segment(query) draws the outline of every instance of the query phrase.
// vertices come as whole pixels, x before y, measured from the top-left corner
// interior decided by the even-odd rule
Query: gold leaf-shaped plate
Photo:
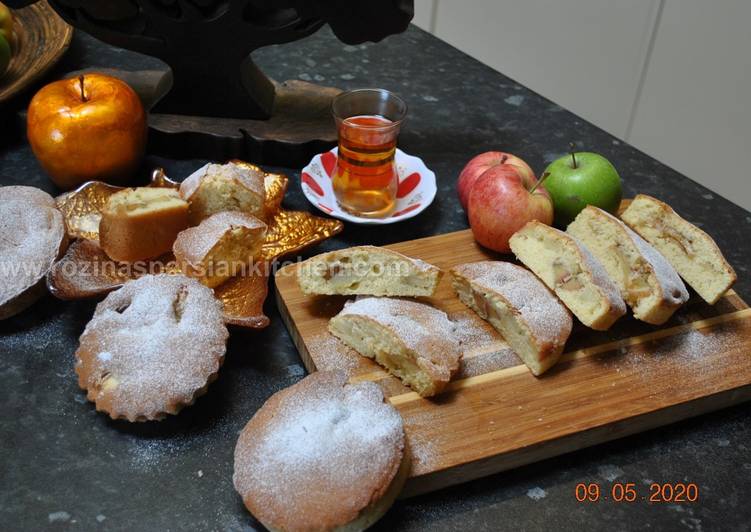
[[[79,240],[73,243],[61,260],[57,262],[47,276],[47,284],[50,292],[60,299],[72,300],[101,296],[146,273],[179,273],[174,257],[170,254],[139,264],[137,269],[110,259],[98,245],[98,229],[102,209],[110,195],[123,188],[93,181],[57,198],[57,203],[65,218],[68,235]],[[298,252],[339,233],[343,228],[342,222],[314,216],[307,212],[282,210],[281,205],[288,183],[287,176],[265,172],[267,235],[262,248],[262,262],[257,263],[242,276],[238,276],[215,288],[214,293],[224,304],[225,321],[230,324],[251,328],[264,328],[270,322],[263,312],[263,305],[268,293],[269,264],[280,257]],[[151,186],[157,187],[178,188],[180,184],[169,179],[160,168],[152,173]],[[257,168],[243,161],[232,161],[239,164]]]

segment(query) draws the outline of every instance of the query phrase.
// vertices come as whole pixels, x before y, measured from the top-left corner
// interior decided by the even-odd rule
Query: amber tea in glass
[[[338,202],[343,209],[359,216],[370,217],[386,217],[393,211],[396,203],[398,180],[395,158],[397,139],[407,108],[403,100],[391,92],[380,89],[361,89],[343,93],[336,97],[333,103],[333,111],[338,130],[338,156],[332,179],[334,192]]]

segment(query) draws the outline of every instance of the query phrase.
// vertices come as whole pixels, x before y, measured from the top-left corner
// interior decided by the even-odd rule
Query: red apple
[[[469,222],[477,242],[490,249],[500,252],[509,252],[508,239],[529,221],[534,220],[550,225],[553,220],[553,204],[547,191],[541,184],[531,192],[537,182],[536,178],[523,173],[516,166],[504,164],[495,166],[482,174],[476,181],[469,194],[468,207]]]
[[[466,211],[470,192],[476,181],[482,174],[491,168],[505,164],[511,165],[519,169],[520,173],[526,178],[534,179],[535,176],[533,171],[525,161],[511,154],[501,152],[494,151],[482,153],[469,161],[462,171],[458,179],[457,185],[457,189],[461,205]]]

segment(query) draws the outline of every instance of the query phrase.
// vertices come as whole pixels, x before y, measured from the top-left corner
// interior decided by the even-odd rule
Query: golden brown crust
[[[606,308],[595,316],[591,317],[593,321],[587,319],[568,304],[569,309],[587,326],[596,330],[607,330],[615,321],[626,313],[626,305],[621,296],[618,288],[610,278],[604,268],[584,245],[571,235],[535,220],[529,222],[521,229],[514,234],[509,241],[510,246],[515,255],[547,285],[566,305],[566,300],[562,297],[561,288],[558,281],[544,275],[547,264],[542,268],[535,268],[533,263],[537,260],[537,256],[530,256],[522,249],[526,239],[533,239],[536,234],[540,234],[551,242],[556,242],[569,251],[576,257],[576,262],[582,273],[596,289],[599,300]],[[552,267],[554,272],[555,266],[554,261]]]
[[[394,408],[385,402],[380,388],[373,382],[348,384],[344,372],[317,372],[288,388],[274,394],[256,413],[243,430],[236,445],[233,483],[249,511],[269,529],[290,531],[335,530],[355,521],[388,494],[405,458],[405,442],[401,418]]]
[[[700,239],[713,249],[713,260],[715,260],[719,269],[725,272],[728,277],[728,281],[724,291],[719,292],[715,298],[705,299],[709,304],[715,304],[723,294],[726,291],[737,281],[737,275],[735,271],[725,258],[719,247],[711,236],[704,231],[681,216],[669,205],[651,196],[643,194],[637,194],[632,203],[632,206],[638,200],[648,202],[655,206],[665,216],[675,217],[679,222],[682,225],[693,233],[695,237]],[[624,222],[643,237],[647,239],[633,223],[629,221],[628,207],[621,216]],[[680,264],[673,264],[680,274]],[[654,245],[656,242],[650,242]]]
[[[531,342],[537,349],[537,355],[541,366],[546,369],[550,366],[549,361],[551,357],[557,359],[561,354],[571,332],[573,321],[570,313],[544,283],[527,270],[517,265],[502,261],[482,261],[454,266],[450,271],[455,280],[454,289],[459,292],[457,281],[466,283],[475,294],[492,294],[504,303],[529,332]],[[475,297],[473,302],[475,310],[479,310],[482,318],[488,319],[488,303]]]
[[[267,206],[265,205],[266,191],[265,185],[266,175],[260,168],[249,164],[241,164],[231,161],[223,165],[209,163],[198,169],[181,183],[179,191],[181,196],[190,203],[190,216],[193,224],[197,224],[212,214],[223,211],[232,211],[243,210],[241,205],[236,203],[237,199],[236,194],[244,190],[257,200],[257,209],[250,213],[264,217],[267,213]],[[201,194],[208,182],[222,185],[228,191],[232,191],[229,198],[214,195],[213,199],[220,207],[216,206],[209,208],[206,202],[213,193]]]
[[[370,297],[360,297],[353,301],[347,302],[342,311],[329,322],[329,331],[365,356],[371,357],[401,378],[421,395],[425,397],[436,395],[445,388],[459,369],[462,357],[462,350],[455,336],[455,325],[444,312],[428,304],[404,298]],[[418,388],[379,360],[379,352],[362,352],[372,344],[372,338],[359,348],[354,344],[357,340],[348,333],[347,321],[360,321],[370,325],[370,329],[389,337],[400,346],[401,356],[414,362],[421,372],[430,379],[430,386]],[[401,365],[390,356],[384,358],[397,366]]]
[[[179,198],[179,193],[170,189],[163,189],[165,194],[179,201],[179,203],[140,214],[129,214],[124,205],[112,206],[118,198],[125,197],[135,189],[127,189],[111,195],[103,211],[99,227],[99,239],[101,248],[114,260],[121,262],[131,262],[153,258],[169,252],[178,234],[189,226],[188,204]]]
[[[334,295],[408,296],[413,297],[434,295],[443,273],[440,269],[422,260],[413,258],[387,248],[368,245],[363,245],[319,254],[299,264],[297,269],[298,283],[302,291],[307,294]]]
[[[207,218],[197,226],[185,230],[180,233],[174,242],[173,251],[179,262],[183,262],[194,267],[199,266],[207,257],[215,245],[230,232],[236,228],[244,228],[256,234],[258,239],[262,239],[267,227],[265,223],[251,215],[239,212],[226,211],[215,214]]]
[[[141,421],[162,419],[168,414],[175,414],[205,392],[209,383],[214,380],[223,361],[228,333],[222,318],[221,305],[210,290],[196,281],[180,275],[148,275],[127,283],[100,303],[80,339],[80,345],[76,353],[76,371],[81,389],[87,390],[87,398],[96,404],[97,410],[106,412],[114,419]]]
[[[635,273],[629,269],[625,276],[621,270],[628,259],[622,258],[615,271],[610,271],[612,277],[621,290],[623,299],[631,306],[637,319],[656,325],[662,324],[689,299],[689,295],[677,272],[659,252],[618,218],[590,204],[578,215],[576,220],[569,225],[566,231],[589,245],[590,239],[594,240],[588,249],[600,259],[604,267],[608,268],[608,255],[623,253],[621,245],[633,250],[633,254],[638,257],[638,269]],[[630,288],[631,278],[635,276],[649,277],[654,284],[649,286],[649,291],[644,293],[642,288],[635,294]],[[596,226],[591,224],[601,224],[608,227],[617,235],[612,239],[605,239],[603,235],[594,233]],[[644,305],[644,298],[654,301],[651,305]]]

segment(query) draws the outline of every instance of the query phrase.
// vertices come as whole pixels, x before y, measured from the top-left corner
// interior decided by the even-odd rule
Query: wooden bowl
[[[69,46],[74,29],[61,19],[45,0],[14,11],[16,39],[13,48],[13,55],[8,69],[0,78],[0,106],[43,76],[60,58]]]

